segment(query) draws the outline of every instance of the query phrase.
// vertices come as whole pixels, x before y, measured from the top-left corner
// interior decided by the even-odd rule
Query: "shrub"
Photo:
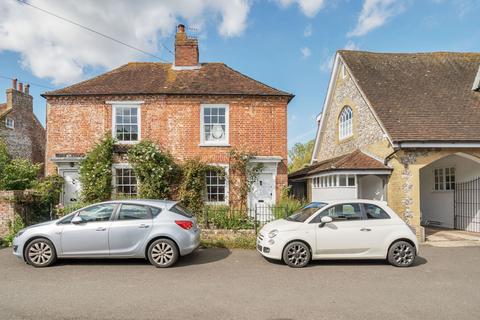
[[[290,195],[289,194],[289,187],[282,188],[280,199],[278,203],[273,212],[276,219],[284,218],[292,214],[299,209],[306,205],[307,203],[301,200],[299,200]]]
[[[41,198],[42,202],[47,203],[53,206],[57,205],[59,203],[64,181],[63,177],[56,175],[52,175],[44,178],[37,183],[34,187],[35,192],[37,192]]]
[[[206,164],[198,159],[190,159],[185,162],[182,167],[182,179],[179,192],[179,197],[183,205],[190,209],[196,216],[200,216],[203,211],[204,207],[206,186],[206,182],[205,178],[207,171],[218,169]]]
[[[6,144],[4,143],[3,139],[0,138],[0,177],[4,176],[3,175],[3,170],[10,160]]]
[[[253,185],[257,180],[259,175],[263,169],[263,163],[256,163],[252,162],[255,156],[254,154],[233,149],[229,151],[229,163],[231,174],[229,177],[229,185],[235,186],[229,190],[235,191],[234,199],[238,202],[238,206],[240,209],[244,208],[247,202],[249,192],[251,191]]]
[[[203,216],[198,218],[201,224],[207,225],[214,228],[221,229],[230,229],[234,230],[245,229],[250,229],[254,228],[254,223],[252,218],[250,218],[245,210],[239,210],[233,209],[227,206],[205,206]]]
[[[181,172],[179,168],[175,163],[173,158],[170,154],[160,151],[154,143],[147,140],[144,140],[139,143],[131,147],[128,153],[128,160],[132,167],[139,182],[139,196],[143,198],[158,199],[167,199],[172,195],[181,176]]]
[[[7,190],[24,190],[32,187],[37,179],[40,169],[40,164],[32,164],[29,160],[23,159],[14,159],[6,162],[2,170],[0,178],[0,189]]]
[[[7,246],[11,246],[14,238],[17,233],[22,229],[26,227],[23,220],[19,215],[15,215],[14,220],[9,222],[9,229],[8,233],[5,237],[4,239],[7,245]]]
[[[107,135],[87,154],[80,167],[80,181],[82,185],[81,197],[83,202],[95,202],[109,200],[112,192],[112,175],[113,153],[114,139],[109,135]]]

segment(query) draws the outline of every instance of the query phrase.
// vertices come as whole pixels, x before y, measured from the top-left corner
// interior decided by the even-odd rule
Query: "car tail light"
[[[182,228],[186,230],[188,230],[192,228],[193,227],[193,223],[192,221],[184,220],[176,220],[175,223]]]

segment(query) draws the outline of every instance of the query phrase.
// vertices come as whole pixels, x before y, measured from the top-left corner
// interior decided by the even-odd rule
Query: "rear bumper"
[[[189,238],[188,244],[181,246],[180,251],[180,255],[182,256],[187,255],[194,251],[195,250],[200,246],[200,235],[201,231],[198,227],[197,230],[191,232],[190,239]]]

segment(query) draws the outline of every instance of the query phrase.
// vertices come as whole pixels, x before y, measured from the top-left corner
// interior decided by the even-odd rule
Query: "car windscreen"
[[[288,217],[285,219],[289,221],[300,222],[304,222],[321,208],[327,205],[327,203],[317,202],[312,202],[298,210]]]
[[[193,214],[186,208],[178,204],[176,204],[170,208],[170,211],[181,215],[186,217],[189,218],[193,217]]]

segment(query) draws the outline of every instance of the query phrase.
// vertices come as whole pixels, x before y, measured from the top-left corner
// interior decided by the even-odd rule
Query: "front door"
[[[118,212],[117,217],[112,223],[110,229],[109,234],[110,256],[126,256],[135,255],[143,245],[152,228],[152,216],[149,208],[145,206],[129,204],[122,204]]]
[[[63,205],[67,206],[73,204],[77,202],[79,198],[80,188],[79,172],[76,170],[63,171],[64,184],[63,193]]]
[[[250,194],[249,195],[249,204],[251,212],[255,211],[256,219],[263,222],[266,222],[270,220],[272,215],[272,207],[275,203],[274,193],[275,189],[274,173],[262,173],[258,175],[256,181],[252,185]]]
[[[324,258],[335,258],[350,257],[353,255],[362,255],[369,251],[368,242],[364,229],[364,222],[360,204],[354,203],[346,203],[337,205],[327,208],[320,213],[312,221],[316,226],[316,247],[314,251],[314,256]],[[320,219],[324,216],[329,216],[334,220],[320,228]]]
[[[61,245],[62,255],[67,256],[109,256],[109,250],[108,235],[111,222],[111,217],[116,207],[116,204],[101,204],[88,207],[79,212],[76,216],[81,218],[82,222],[77,224],[71,223],[65,224],[61,232]]]

